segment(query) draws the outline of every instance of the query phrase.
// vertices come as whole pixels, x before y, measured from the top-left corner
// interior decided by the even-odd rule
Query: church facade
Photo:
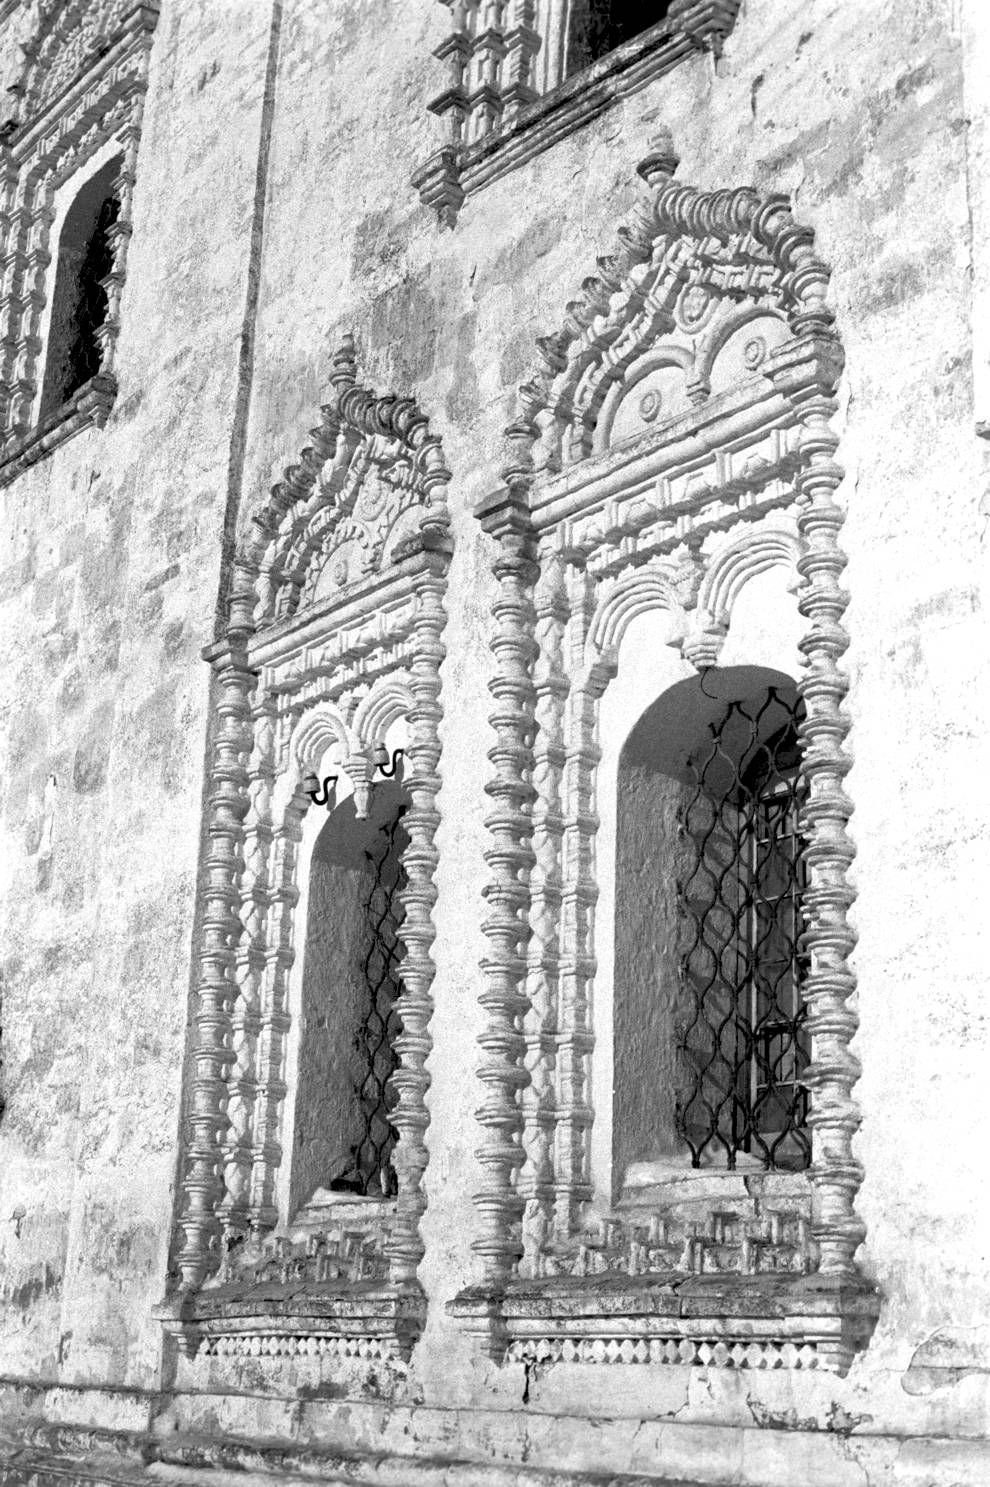
[[[0,1482],[39,1484],[322,1480],[358,1484],[707,1484],[711,1487],[956,1487],[990,1481],[990,1306],[981,1130],[988,1045],[984,887],[990,868],[987,440],[990,436],[990,24],[975,1],[517,0],[0,0],[0,495],[5,513],[0,754]]]

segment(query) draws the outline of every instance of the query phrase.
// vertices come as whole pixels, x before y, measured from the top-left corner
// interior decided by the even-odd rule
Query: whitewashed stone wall
[[[612,106],[530,162],[469,194],[454,228],[442,230],[408,183],[440,137],[424,104],[438,92],[448,11],[433,0],[163,1],[153,44],[116,359],[120,393],[105,429],[89,428],[1,490],[5,552],[0,592],[3,956],[0,1167],[0,1463],[44,1420],[35,1448],[123,1481],[145,1450],[208,1482],[218,1440],[277,1442],[286,1458],[244,1453],[254,1481],[309,1460],[336,1480],[403,1480],[382,1458],[415,1456],[431,1482],[449,1461],[493,1481],[601,1473],[765,1487],[976,1483],[990,1477],[990,1325],[982,1116],[988,1059],[984,893],[990,859],[986,478],[973,381],[987,378],[979,167],[987,142],[975,75],[989,22],[964,7],[970,52],[950,0],[746,2],[718,63],[701,53]],[[708,191],[745,184],[790,195],[796,220],[813,228],[846,356],[838,420],[849,609],[859,1033],[862,1266],[884,1298],[875,1334],[848,1374],[562,1363],[543,1368],[489,1361],[444,1305],[479,1276],[475,1206],[482,935],[493,551],[472,510],[497,485],[502,436],[536,352],[640,189],[634,167],[661,123],[681,155],[677,178]],[[204,661],[235,541],[320,417],[333,350],[351,330],[368,386],[415,399],[444,443],[453,543],[448,589],[425,1216],[426,1329],[407,1364],[329,1358],[180,1357],[151,1312],[165,1294],[175,1199],[211,689]],[[619,670],[635,655],[629,724],[662,687],[648,648],[631,639]],[[777,573],[740,600],[739,630],[756,637]],[[604,720],[603,818],[624,733]],[[613,886],[614,851],[597,860],[603,906]],[[754,660],[730,631],[723,664]],[[604,1118],[594,1132],[592,1162],[608,1163]]]

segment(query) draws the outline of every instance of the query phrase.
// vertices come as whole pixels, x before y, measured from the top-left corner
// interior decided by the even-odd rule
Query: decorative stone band
[[[491,7],[483,7],[479,0],[466,0],[455,7],[453,29],[434,54],[447,66],[447,85],[428,107],[444,120],[447,138],[443,146],[413,175],[413,183],[425,205],[435,208],[442,225],[453,226],[464,197],[532,159],[624,97],[634,93],[700,50],[719,51],[738,14],[740,0],[672,0],[664,18],[587,68],[563,79],[564,57],[558,54],[550,65],[556,74],[541,98],[533,85],[532,55],[550,47],[555,20],[545,9],[537,31],[531,0],[515,0],[501,25],[492,25]]]
[[[609,1275],[573,1280],[510,1283],[502,1294],[500,1310],[506,1337],[506,1358],[524,1362],[643,1363],[739,1368],[815,1368],[844,1373],[873,1330],[880,1300],[868,1283],[821,1276],[696,1276],[676,1272],[633,1278]],[[489,1336],[491,1297],[482,1286],[465,1291],[448,1305],[451,1312],[484,1337]]]
[[[381,1361],[399,1359],[402,1355],[395,1339],[354,1335],[342,1336],[326,1334],[269,1332],[212,1334],[204,1338],[200,1350],[203,1357],[277,1358],[296,1357],[331,1358],[343,1361],[350,1359]]]
[[[816,1340],[806,1340],[796,1343],[788,1339],[755,1339],[748,1337],[686,1337],[674,1335],[647,1339],[620,1335],[590,1339],[576,1339],[553,1337],[511,1342],[505,1361],[527,1364],[564,1363],[644,1363],[706,1367],[761,1369],[788,1368],[810,1370],[821,1366]]]
[[[392,1285],[373,1282],[345,1287],[293,1283],[285,1285],[228,1285],[191,1297],[166,1301],[154,1313],[187,1356],[305,1356],[407,1360],[425,1321],[426,1299],[418,1284]]]

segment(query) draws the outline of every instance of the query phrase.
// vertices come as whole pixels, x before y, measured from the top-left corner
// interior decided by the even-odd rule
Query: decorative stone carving
[[[225,638],[204,653],[214,666],[219,704],[208,826],[207,868],[184,1180],[178,1221],[180,1289],[158,1312],[189,1352],[208,1336],[216,1353],[222,1336],[322,1338],[331,1352],[367,1337],[407,1355],[423,1305],[415,1274],[423,1251],[418,1227],[422,1211],[433,957],[441,668],[449,542],[445,488],[450,479],[439,442],[413,400],[377,396],[357,384],[353,344],[348,337],[333,359],[331,398],[298,464],[288,469],[240,543],[234,566]],[[402,977],[392,1122],[399,1135],[393,1158],[396,1202],[334,1199],[320,1223],[300,1215],[305,1234],[270,1234],[278,1220],[274,1186],[280,1160],[288,975],[293,962],[298,850],[309,799],[303,784],[331,747],[353,786],[359,811],[372,789],[386,731],[401,718],[407,723],[404,787],[407,793]],[[265,1323],[270,1285],[287,1287],[276,1326]],[[291,1302],[301,1280],[309,1295],[305,1318]],[[362,1287],[360,1306],[349,1292]]]
[[[27,5],[7,26],[15,27],[21,62],[7,82],[8,113],[0,135],[0,249],[5,271],[0,306],[0,486],[87,425],[105,423],[116,393],[114,358],[132,217],[132,202],[149,54],[159,11],[155,0],[140,4],[125,0]],[[43,311],[52,291],[56,188],[80,171],[111,139],[120,145],[121,165],[111,185],[120,205],[117,220],[110,232],[112,269],[102,282],[109,302],[99,338],[101,358],[98,372],[62,407],[34,423],[43,347],[41,337]]]
[[[564,73],[569,0],[440,0],[451,12],[451,30],[434,54],[447,68],[446,86],[428,107],[445,122],[445,144],[414,174],[413,183],[425,204],[436,209],[442,226],[453,226],[465,196],[532,158],[624,96],[652,81],[701,48],[718,53],[737,16],[740,0],[673,0],[662,19],[651,25],[647,14],[642,34],[569,79]]]
[[[659,135],[639,169],[650,193],[618,229],[616,247],[584,281],[559,330],[538,341],[542,365],[519,392],[519,415],[506,431],[505,488],[480,504],[479,518],[498,543],[496,714],[499,813],[491,820],[494,914],[485,973],[485,1049],[482,1168],[488,1181],[477,1197],[488,1278],[451,1305],[495,1354],[538,1336],[554,1357],[568,1326],[559,1288],[566,1278],[574,1317],[595,1313],[595,1286],[620,1271],[638,1281],[660,1269],[684,1278],[711,1268],[726,1277],[720,1317],[697,1323],[708,1348],[725,1332],[730,1353],[762,1315],[774,1364],[812,1350],[817,1365],[845,1369],[876,1316],[877,1298],[859,1276],[854,1257],[864,1231],[853,1204],[861,1173],[849,1147],[858,1122],[853,1083],[848,864],[844,694],[839,482],[830,417],[843,358],[826,299],[828,273],[785,200],[743,189],[703,194],[671,180],[677,161],[668,135]],[[699,669],[715,664],[741,588],[772,565],[790,569],[805,629],[802,738],[809,795],[804,813],[808,974],[804,989],[812,1040],[814,1164],[794,1221],[768,1217],[751,1195],[736,1211],[727,1246],[717,1203],[693,1218],[610,1211],[599,1241],[588,1237],[591,1020],[594,955],[597,731],[600,701],[615,674],[621,633],[638,614],[660,607],[670,614],[669,640]],[[603,1314],[598,1362],[626,1356],[611,1293]],[[628,1338],[654,1338],[631,1293]],[[695,1334],[668,1319],[659,1348]],[[818,1300],[805,1302],[793,1289],[802,1276]],[[689,1362],[707,1359],[692,1340]]]

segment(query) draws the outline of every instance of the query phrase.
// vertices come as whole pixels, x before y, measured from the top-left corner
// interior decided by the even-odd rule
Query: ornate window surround
[[[225,637],[203,653],[214,669],[216,701],[198,951],[199,972],[187,1082],[185,1166],[176,1235],[178,1288],[155,1312],[189,1355],[292,1354],[381,1359],[408,1356],[426,1309],[417,1279],[422,1211],[433,959],[441,666],[450,545],[445,490],[450,478],[438,438],[412,399],[377,396],[357,384],[353,342],[348,337],[333,359],[332,394],[308,446],[257,515],[236,556]],[[300,842],[320,829],[305,789],[306,775],[332,767],[348,777],[360,814],[371,792],[380,745],[403,728],[407,792],[402,981],[394,1110],[396,1199],[341,1200],[303,1235],[270,1236],[280,1217],[276,1194],[284,1132],[290,977],[298,936]]]
[[[853,1033],[849,862],[845,693],[840,484],[832,417],[843,354],[826,298],[829,274],[783,196],[760,197],[749,188],[705,193],[673,183],[677,160],[668,135],[659,135],[639,168],[650,196],[619,229],[617,247],[582,284],[560,331],[538,340],[543,366],[520,390],[518,419],[507,429],[506,485],[480,504],[479,519],[498,544],[494,695],[488,902],[482,1047],[477,1250],[485,1277],[450,1304],[495,1358],[845,1369],[871,1333],[880,1303],[854,1261],[866,1231],[853,1202],[863,1174],[850,1146],[861,1117],[851,1094],[860,1068],[849,1046]],[[632,617],[651,611],[670,612],[669,640],[697,671],[718,661],[735,597],[750,578],[779,563],[797,575],[803,721],[806,948],[811,966],[804,989],[811,1035],[813,1172],[751,1188],[751,1226],[703,1204],[704,1223],[683,1223],[676,1192],[640,1225],[607,1212],[589,1243],[592,1005],[595,941],[598,732],[601,700],[616,673],[619,639]],[[609,443],[631,395],[639,404],[640,432]],[[680,400],[661,422],[663,377],[680,382]]]
[[[741,0],[672,0],[667,16],[587,68],[569,77],[564,74],[569,0],[439,0],[451,10],[451,32],[434,54],[448,67],[448,85],[428,106],[445,121],[446,143],[414,174],[413,183],[425,204],[436,209],[442,225],[452,226],[466,196],[528,161],[610,107],[615,100],[639,90],[699,50],[712,50],[717,56],[736,19]]]
[[[21,61],[8,77],[6,91],[13,110],[0,129],[0,260],[4,269],[0,294],[0,486],[7,482],[88,425],[104,425],[116,395],[115,353],[128,244],[132,228],[132,199],[150,50],[158,15],[158,0],[46,0],[0,16]],[[101,332],[102,360],[99,372],[63,405],[37,422],[38,394],[43,368],[45,314],[50,296],[58,224],[66,207],[64,187],[82,173],[80,181],[114,153],[123,158],[113,184],[120,203],[119,219],[112,232],[113,269],[104,281],[109,307]]]

